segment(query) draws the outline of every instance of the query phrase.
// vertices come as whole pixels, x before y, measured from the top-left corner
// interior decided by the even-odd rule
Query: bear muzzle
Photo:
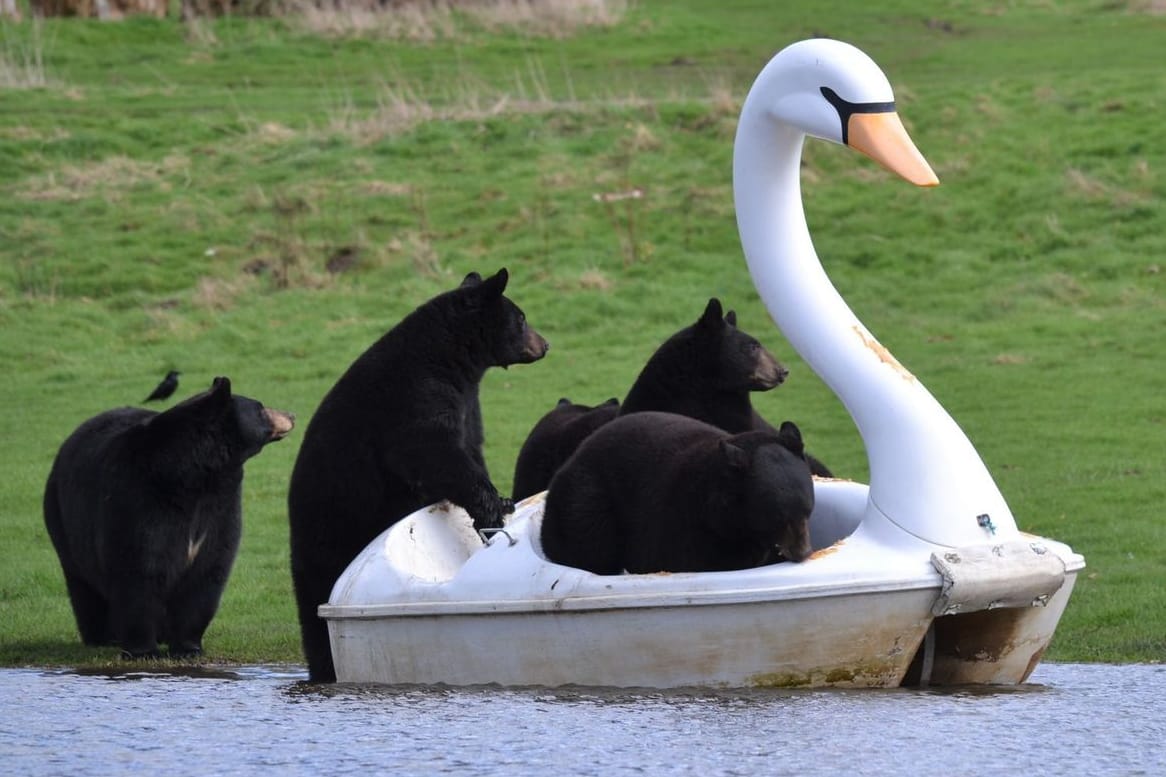
[[[549,343],[536,331],[532,329],[527,329],[524,339],[522,353],[522,357],[525,363],[534,362],[544,357],[550,348]]]
[[[294,414],[272,408],[264,408],[263,412],[271,427],[271,434],[268,441],[277,441],[283,439],[294,427],[295,418]]]
[[[762,351],[751,377],[751,390],[762,391],[774,388],[782,384],[789,374],[788,370],[767,352]]]
[[[809,558],[813,551],[808,530],[808,520],[803,520],[787,528],[777,545],[782,557],[793,562],[801,562]]]

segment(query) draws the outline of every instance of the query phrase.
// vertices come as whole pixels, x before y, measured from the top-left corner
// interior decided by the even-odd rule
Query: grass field
[[[751,285],[737,240],[730,189],[731,144],[740,100],[771,53],[800,38],[827,34],[857,44],[882,65],[896,89],[900,113],[943,184],[926,192],[901,183],[845,149],[809,143],[803,177],[808,219],[827,272],[861,319],[940,400],[977,445],[1023,528],[1067,542],[1088,560],[1048,657],[1076,661],[1158,661],[1166,657],[1166,529],[1166,372],[1166,240],[1164,12],[1161,2],[723,2],[600,3],[601,18],[567,15],[510,22],[446,12],[394,20],[366,15],[250,20],[0,21],[0,630],[0,665],[102,664],[116,652],[81,647],[41,515],[41,492],[56,448],[79,422],[104,409],[139,402],[169,368],[183,371],[182,398],[228,374],[237,391],[298,414],[301,431],[319,400],[355,356],[414,306],[473,271],[510,268],[510,294],[553,347],[545,361],[489,375],[483,387],[488,462],[498,487],[508,490],[516,453],[532,423],[562,395],[587,403],[623,395],[658,342],[695,319],[716,295],[792,370],[786,385],[755,400],[764,416],[798,421],[812,450],[842,476],[866,479],[865,453],[846,411],[774,330]],[[247,466],[244,543],[205,649],[211,662],[300,661],[288,563],[285,493],[299,440],[296,431]]]

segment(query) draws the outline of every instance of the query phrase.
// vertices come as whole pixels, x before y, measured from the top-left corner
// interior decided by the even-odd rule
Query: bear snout
[[[522,353],[523,358],[529,362],[537,361],[545,356],[550,347],[548,342],[536,331],[532,329],[528,329],[525,335]]]
[[[283,439],[294,427],[295,416],[291,413],[271,408],[264,408],[263,413],[270,424],[272,429],[269,441],[275,441]]]
[[[788,370],[766,351],[762,350],[751,378],[754,390],[769,390],[782,384],[789,374]]]
[[[808,519],[786,529],[778,545],[779,549],[783,557],[794,562],[803,562],[812,554],[813,550],[810,539]]]

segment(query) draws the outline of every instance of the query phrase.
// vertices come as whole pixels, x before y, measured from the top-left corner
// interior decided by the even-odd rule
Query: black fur
[[[735,312],[723,315],[720,301],[713,297],[696,323],[677,332],[659,347],[645,365],[621,405],[620,416],[645,411],[671,412],[697,419],[734,433],[751,429],[758,417],[751,404],[750,392],[774,389],[785,380],[789,372],[754,337],[737,328]]]
[[[555,407],[540,419],[530,433],[519,452],[516,462],[512,493],[514,501],[518,501],[546,489],[557,468],[566,461],[584,439],[601,426],[614,419],[619,413],[619,401],[614,397],[595,407],[572,403],[568,398],[561,398]]]
[[[720,300],[711,297],[698,321],[669,337],[650,357],[619,407],[618,416],[645,411],[671,412],[701,420],[732,433],[754,430],[776,431],[752,407],[751,392],[772,390],[784,381],[789,371],[752,336],[738,328],[734,310],[723,315]],[[616,416],[608,411],[587,415],[588,421],[562,425],[556,420],[565,412],[556,406],[532,428],[516,463],[513,494],[516,500],[546,489],[553,475],[587,435],[581,433],[590,425],[591,431]],[[828,468],[812,456],[807,456],[813,475],[832,476]],[[528,455],[528,448],[539,455]]]
[[[107,411],[83,423],[62,445],[48,477],[44,498],[44,521],[61,563],[81,638],[88,645],[118,644],[129,657],[159,656],[158,642],[167,643],[171,657],[200,654],[203,634],[215,614],[237,552],[241,533],[241,493],[244,462],[273,440],[281,439],[292,428],[293,417],[232,392],[228,378],[216,378],[211,388],[161,413],[130,407]]]
[[[509,278],[505,269],[484,280],[474,272],[459,287],[423,303],[357,358],[322,401],[308,427],[291,478],[288,496],[292,571],[304,649],[312,682],[334,682],[335,676],[326,624],[317,615],[318,606],[328,601],[335,580],[365,545],[400,518],[426,505],[447,499],[468,511],[477,528],[499,526],[514,504],[495,490],[484,463],[479,384],[488,367],[534,362],[545,355],[548,343],[527,324],[523,312],[503,294]]]
[[[540,536],[544,553],[551,561],[601,574],[734,570],[778,561],[778,550],[787,560],[802,561],[811,553],[808,524],[814,501],[813,481],[804,458],[800,432],[793,423],[784,422],[779,433],[751,432],[731,435],[711,425],[679,415],[646,411],[618,418],[593,433],[553,478],[547,498]]]

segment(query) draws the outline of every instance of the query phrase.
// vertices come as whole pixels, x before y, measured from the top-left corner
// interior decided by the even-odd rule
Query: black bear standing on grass
[[[723,314],[720,300],[711,297],[698,321],[670,336],[649,358],[618,410],[619,416],[645,411],[672,412],[700,420],[732,433],[754,430],[777,431],[753,409],[751,392],[767,391],[781,385],[789,371],[752,336],[738,328],[734,311]],[[568,427],[555,422],[564,412],[557,406],[535,425],[523,446],[539,452],[539,458],[521,453],[515,467],[513,496],[517,501],[547,488],[552,476],[582,441],[581,423]],[[808,457],[814,474],[830,477],[830,471],[813,457]],[[610,420],[618,414],[587,416],[593,422]]]
[[[618,399],[612,398],[594,407],[573,403],[568,398],[561,398],[553,409],[541,418],[532,429],[517,455],[512,493],[515,501],[545,490],[558,467],[566,461],[584,439],[601,426],[618,417],[620,408]]]
[[[173,658],[200,654],[203,634],[214,616],[238,549],[241,533],[241,493],[244,462],[270,442],[284,437],[293,427],[294,417],[232,392],[229,379],[216,377],[211,388],[161,413],[130,407],[107,411],[85,422],[64,441],[49,475],[44,496],[44,521],[60,560],[81,638],[86,645],[117,644],[128,657],[158,657],[158,642],[166,643]]]
[[[477,529],[500,526],[514,504],[497,493],[484,464],[479,384],[488,367],[534,362],[544,356],[549,345],[527,324],[523,312],[503,294],[509,277],[505,269],[484,280],[472,272],[459,287],[425,302],[363,353],[325,396],[307,428],[292,475],[288,500],[291,537],[291,564],[305,654],[312,682],[332,682],[335,675],[326,623],[317,616],[318,605],[328,602],[333,584],[348,564],[375,536],[401,518],[425,506],[445,499],[467,510]]]
[[[545,557],[555,562],[601,574],[742,570],[779,560],[803,561],[811,552],[808,522],[814,503],[813,481],[804,457],[800,432],[792,422],[785,422],[778,433],[750,432],[732,435],[703,422],[671,413],[641,412],[617,418],[591,435],[553,478],[547,497],[540,535]]]

